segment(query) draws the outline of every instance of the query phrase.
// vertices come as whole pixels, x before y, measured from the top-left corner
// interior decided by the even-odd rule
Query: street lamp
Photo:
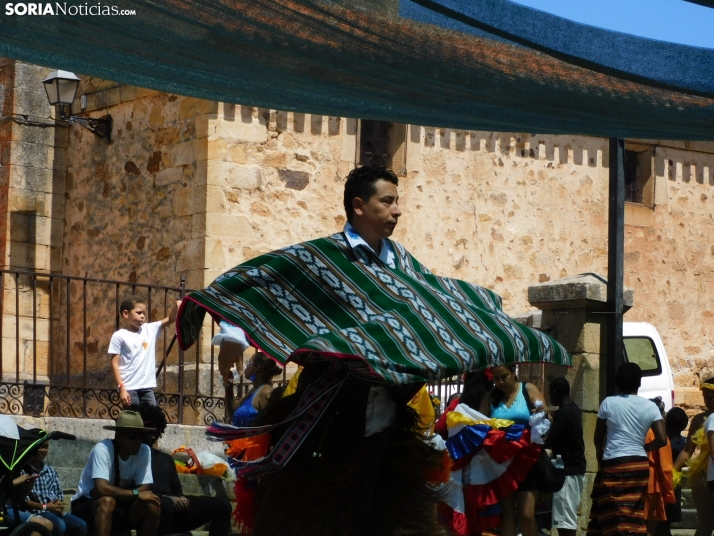
[[[58,106],[59,116],[61,120],[66,121],[70,124],[78,123],[92,132],[99,137],[106,138],[109,142],[111,141],[112,119],[110,115],[99,119],[92,118],[80,117],[71,115],[71,109],[80,80],[74,73],[62,70],[52,71],[43,82],[50,106]]]

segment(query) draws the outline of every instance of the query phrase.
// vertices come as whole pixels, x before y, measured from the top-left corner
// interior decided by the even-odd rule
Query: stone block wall
[[[343,179],[356,163],[358,120],[254,108],[237,104],[215,103],[85,77],[79,90],[88,100],[87,114],[98,117],[110,113],[115,121],[111,145],[78,126],[54,129],[69,134],[68,141],[47,146],[45,160],[21,158],[10,149],[25,147],[5,119],[0,125],[4,160],[21,169],[53,169],[53,186],[39,197],[27,176],[0,166],[0,188],[9,189],[13,179],[29,199],[44,199],[44,207],[55,207],[47,217],[61,225],[38,223],[35,229],[48,229],[48,258],[58,260],[53,269],[67,274],[177,286],[181,274],[187,275],[188,287],[203,287],[222,272],[260,253],[339,231],[345,220],[342,204]],[[504,297],[504,309],[511,314],[533,310],[527,299],[527,286],[586,272],[607,273],[607,234],[608,144],[604,138],[468,131],[409,125],[406,138],[406,176],[399,178],[403,215],[394,237],[437,274],[461,278],[493,289]],[[711,360],[714,329],[706,320],[711,314],[714,251],[707,240],[713,219],[711,205],[714,165],[712,143],[639,140],[657,146],[654,156],[654,207],[632,204],[626,206],[625,282],[638,296],[625,321],[651,321],[660,331],[675,372],[677,402],[692,408],[699,406],[698,371]],[[86,330],[78,319],[72,320],[73,359],[82,359],[87,350],[99,369],[105,366],[106,347],[116,322],[111,296],[94,293],[88,299],[96,313]],[[12,242],[9,238],[10,207],[4,209],[7,219],[0,218],[0,248],[20,247],[31,227],[24,212],[18,215]],[[14,93],[17,63],[3,68],[3,110],[8,109],[8,93]],[[44,105],[36,94],[11,101],[18,108]],[[83,289],[73,286],[69,295],[79,301]],[[158,319],[164,312],[157,304],[151,316]],[[67,145],[66,155],[57,149]]]
[[[48,274],[60,270],[59,261],[62,245],[62,238],[67,137],[68,129],[56,126],[42,83],[50,69],[0,58],[0,255],[4,268],[34,271]],[[2,376],[6,379],[47,381],[50,372],[48,359],[51,330],[47,278],[34,282],[28,275],[17,278],[5,274],[0,283],[3,316],[2,335]]]

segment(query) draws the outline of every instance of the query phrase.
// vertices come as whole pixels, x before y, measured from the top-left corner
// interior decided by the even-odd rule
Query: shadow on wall
[[[35,270],[37,266],[37,253],[36,249],[38,236],[38,228],[37,230],[38,217],[37,212],[31,211],[18,211],[9,213],[9,239],[8,256],[10,268],[24,268],[30,270]]]

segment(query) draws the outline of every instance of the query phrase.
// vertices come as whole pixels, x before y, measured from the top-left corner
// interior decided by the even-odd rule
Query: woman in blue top
[[[490,417],[514,421],[519,424],[528,424],[531,413],[528,406],[535,407],[537,400],[544,404],[544,396],[534,384],[518,382],[515,373],[515,365],[497,366],[491,369],[495,388],[485,396],[481,403],[480,412]],[[538,532],[535,520],[536,483],[531,470],[524,481],[520,483],[516,492],[502,499],[499,504],[502,508],[500,534],[504,536],[516,536],[516,516],[517,514],[522,536],[536,536]]]
[[[243,374],[244,378],[252,383],[252,387],[238,402],[234,402],[234,395],[232,385],[226,384],[226,406],[233,411],[232,420],[232,425],[242,427],[249,427],[257,416],[259,411],[266,405],[269,396],[273,389],[271,381],[274,376],[280,373],[282,369],[270,358],[262,352],[256,352],[249,360],[245,367]]]

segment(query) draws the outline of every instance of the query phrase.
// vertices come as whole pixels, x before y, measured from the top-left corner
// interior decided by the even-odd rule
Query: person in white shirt
[[[621,395],[608,397],[600,405],[594,436],[596,454],[600,467],[595,479],[592,495],[592,504],[588,529],[589,534],[607,534],[631,532],[637,534],[647,534],[644,516],[644,496],[647,492],[649,476],[649,463],[646,452],[657,450],[667,444],[665,424],[658,407],[649,400],[637,395],[641,383],[642,371],[636,363],[625,363],[617,370],[616,383]],[[650,427],[655,435],[655,440],[645,444],[646,435]]]
[[[120,311],[126,326],[113,334],[108,349],[113,374],[121,401],[125,407],[143,402],[157,405],[153,389],[156,387],[156,365],[155,350],[156,342],[162,328],[174,322],[181,302],[177,300],[167,317],[155,322],[147,323],[147,308],[140,296],[130,295],[124,298],[120,305]]]
[[[156,536],[159,528],[161,507],[160,498],[151,491],[152,477],[150,448],[142,443],[144,433],[153,429],[144,427],[141,415],[135,411],[125,410],[119,413],[115,426],[105,426],[104,429],[116,431],[114,440],[106,439],[95,445],[82,472],[76,494],[72,497],[71,512],[85,521],[93,536],[109,536],[113,532],[126,532],[135,528],[138,536]]]

